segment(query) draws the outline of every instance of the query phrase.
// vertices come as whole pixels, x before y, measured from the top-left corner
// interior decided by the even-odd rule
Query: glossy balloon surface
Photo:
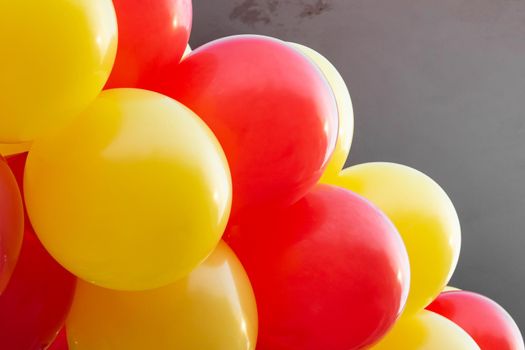
[[[31,144],[32,143],[28,142],[27,143],[11,144],[0,144],[0,156],[4,156],[4,157],[12,155],[14,155],[26,152],[30,149]]]
[[[29,350],[38,350],[45,349],[53,340],[63,325],[70,308],[75,290],[76,278],[59,265],[46,251],[30,227],[26,227],[23,244],[19,259],[9,283],[4,292],[0,297],[0,348],[4,349]]]
[[[480,350],[480,348],[468,334],[452,322],[441,316],[431,312],[424,310],[416,314],[404,316],[394,327],[391,332],[376,345],[369,348],[372,350]]]
[[[53,342],[49,347],[49,348],[45,350],[69,350],[69,347],[67,341],[67,337],[65,328],[62,328],[62,329],[57,336]]]
[[[23,179],[25,171],[25,166],[28,153],[24,152],[25,153],[21,153],[14,155],[9,156],[5,159],[14,176],[20,192],[23,204],[24,227],[32,227],[27,214],[25,203],[23,202],[24,194]]]
[[[483,350],[525,350],[523,338],[518,327],[512,318],[500,305],[486,297],[478,294],[466,291],[451,291],[453,292],[442,293],[427,309],[437,313],[447,318],[459,326],[471,336]]]
[[[2,294],[13,272],[17,261],[22,243],[23,237],[24,219],[22,198],[14,176],[4,159],[0,156],[0,295]]]
[[[282,212],[264,212],[256,219],[252,218],[228,229],[226,238],[243,263],[252,282],[258,305],[260,318],[260,328],[258,350],[344,350],[359,349],[374,342],[384,335],[393,324],[402,310],[408,293],[409,277],[408,258],[401,239],[391,222],[379,211],[362,198],[344,189],[325,185],[320,185],[295,204]]]
[[[199,115],[213,131],[224,149],[232,172],[233,190],[232,219],[238,218],[241,213],[253,212],[265,207],[286,206],[299,199],[319,180],[335,146],[337,135],[337,108],[333,94],[326,80],[312,62],[287,44],[279,40],[267,37],[246,35],[224,38],[200,47],[183,60],[176,71],[161,78],[155,89],[183,103]]]
[[[153,1],[135,0],[113,0],[117,17],[119,38],[117,54],[114,67],[105,88],[130,87],[147,88],[159,73],[173,69],[179,62],[185,50],[189,39],[192,23],[192,0],[157,0]]]
[[[411,268],[411,285],[406,312],[413,313],[420,311],[439,295],[449,281],[458,261],[461,243],[461,233],[459,220],[453,204],[441,187],[428,176],[414,169],[399,164],[389,163],[367,163],[358,165],[345,169],[333,183],[355,192],[366,198],[376,205],[389,217],[396,226],[403,239],[408,252]]]
[[[72,125],[56,135],[35,142],[28,157],[24,182],[28,213],[39,237],[50,252],[62,265],[83,279],[105,287],[126,290],[141,290],[163,286],[183,277],[211,253],[222,236],[228,217],[231,199],[231,182],[226,160],[218,142],[203,122],[191,111],[174,100],[156,93],[138,89],[116,89],[105,91]]]
[[[0,116],[0,143],[18,143],[32,140],[52,129],[62,127],[78,115],[98,94],[104,86],[112,68],[117,46],[117,27],[114,9],[111,0],[59,0],[47,1],[37,0],[9,1],[0,1],[0,39],[3,49],[0,59],[0,105],[2,109]]]
[[[344,166],[348,156],[352,142],[354,129],[354,116],[352,103],[349,91],[343,78],[330,61],[319,53],[308,47],[299,44],[291,43],[291,45],[314,62],[324,75],[333,91],[337,104],[339,125],[337,142],[331,159],[326,168],[321,181],[329,183],[329,179],[337,176]]]
[[[163,288],[141,292],[122,292],[105,289],[81,282],[78,287],[73,308],[67,322],[67,332],[71,349],[80,350],[112,350],[116,349],[137,350],[151,349],[254,350],[257,337],[257,310],[253,293],[246,273],[233,252],[226,244],[221,242],[211,256],[184,279]]]

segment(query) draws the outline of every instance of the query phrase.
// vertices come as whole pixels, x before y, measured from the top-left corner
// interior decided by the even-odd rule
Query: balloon
[[[32,226],[29,220],[26,209],[24,202],[23,204],[24,193],[23,180],[24,174],[27,155],[29,153],[25,152],[20,154],[12,155],[6,158],[6,161],[14,176],[17,184],[20,191],[23,207],[24,227]],[[20,236],[20,244],[22,244],[23,232]]]
[[[58,335],[53,342],[49,347],[47,350],[69,350],[68,344],[67,341],[67,337],[65,328],[62,328]]]
[[[6,158],[6,162],[10,169],[15,179],[15,181],[19,188],[21,195],[21,200],[25,210],[25,203],[23,203],[24,192],[23,181],[24,174],[25,170],[25,166],[27,158],[28,152],[22,152],[22,153],[11,155]]]
[[[456,292],[442,293],[427,309],[443,316],[454,322],[469,334],[483,350],[525,350],[523,338],[518,327],[509,314],[500,306],[495,302],[481,295],[475,293],[464,291],[454,291]]]
[[[443,290],[443,292],[456,291],[458,291],[461,290],[452,286],[446,286]]]
[[[255,349],[257,333],[257,310],[254,295],[245,272],[235,255],[225,243],[220,243],[212,255],[186,278],[163,288],[141,292],[121,292],[102,288],[83,282],[79,283],[73,307],[67,322],[68,341],[73,350],[109,350],[118,349],[135,350],[154,349],[251,350]]]
[[[192,0],[157,0],[153,1],[135,0],[113,0],[118,20],[119,43],[114,67],[105,88],[128,87],[136,87],[147,88],[156,74],[171,69],[178,64],[184,52],[189,39],[192,23]]]
[[[382,337],[393,324],[402,310],[408,293],[409,279],[408,258],[401,239],[392,223],[379,211],[362,198],[344,189],[326,185],[319,185],[297,203],[282,212],[261,212],[257,219],[250,218],[239,224],[229,227],[226,237],[244,265],[252,283],[259,309],[260,329],[257,350],[344,350],[361,349]]]
[[[370,349],[372,350],[471,350],[478,350],[480,349],[468,334],[456,325],[445,318],[434,313],[424,310],[414,315],[403,316],[399,322],[395,325],[391,332],[377,344]]]
[[[224,149],[232,172],[233,190],[232,219],[265,207],[286,206],[296,201],[317,183],[333,151],[337,135],[337,109],[332,92],[323,76],[309,60],[285,43],[276,39],[259,36],[248,35],[224,38],[198,48],[178,66],[176,72],[165,75],[154,89],[176,99],[194,111],[210,126]]]
[[[5,329],[7,342],[19,349],[31,349],[40,350],[50,343],[56,334],[56,330],[63,324],[72,301],[76,278],[70,274],[54,261],[52,257],[47,253],[36,237],[26,213],[24,225],[25,229],[24,248],[12,279],[6,292],[6,299],[0,299],[0,327],[8,321],[10,326]],[[24,194],[23,181],[27,153],[21,153],[7,158],[7,163],[11,169],[22,194]],[[63,330],[48,349],[55,350],[67,350],[67,341],[65,348],[60,345],[60,335]],[[4,309],[1,305],[8,305],[9,309],[2,319],[2,313]],[[11,323],[8,318],[15,312],[15,323]],[[0,338],[4,339],[4,335],[0,329]]]
[[[30,141],[52,129],[63,126],[77,116],[99,93],[107,80],[113,64],[117,45],[117,28],[114,9],[111,0],[55,0],[51,1],[33,0],[22,1],[0,1],[0,41],[4,50],[0,58],[0,103],[2,110],[0,117],[0,143],[18,143]]]
[[[30,141],[29,143],[9,144],[0,144],[0,155],[6,156],[19,154],[28,151],[31,145]]]
[[[41,245],[30,226],[26,230],[20,257],[7,288],[0,297],[0,345],[1,349],[34,350],[45,349],[52,341],[63,325],[71,305],[75,289],[76,279],[53,260]]]
[[[105,90],[92,105],[70,126],[58,134],[35,142],[28,157],[24,182],[28,212],[37,234],[51,254],[65,267],[79,277],[104,287],[125,290],[142,290],[163,286],[183,277],[210,254],[222,236],[228,217],[231,200],[231,181],[226,160],[219,144],[211,132],[193,112],[170,98],[149,91],[133,89]]]
[[[0,295],[2,294],[10,278],[17,261],[22,243],[24,222],[22,199],[14,176],[3,158],[0,155]]]
[[[343,78],[337,70],[324,56],[310,48],[296,43],[291,43],[292,46],[313,61],[319,68],[329,83],[336,99],[339,119],[339,128],[337,141],[332,158],[328,164],[321,180],[329,184],[329,179],[337,176],[344,166],[348,156],[353,138],[354,124],[353,106],[349,92]]]
[[[411,270],[411,284],[405,313],[416,313],[428,305],[446,286],[457,264],[461,242],[461,233],[459,219],[452,203],[441,187],[430,178],[417,170],[402,165],[391,163],[367,163],[345,169],[333,183],[362,195],[380,208],[395,224],[404,241],[409,255]]]

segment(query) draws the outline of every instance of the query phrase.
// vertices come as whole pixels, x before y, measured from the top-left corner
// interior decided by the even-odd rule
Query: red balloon
[[[258,219],[250,218],[228,228],[226,238],[244,265],[254,288],[259,312],[259,331],[258,350],[345,350],[360,349],[375,342],[387,332],[397,319],[405,304],[409,287],[409,265],[407,253],[398,232],[385,215],[363,198],[347,190],[333,186],[319,185],[297,203],[283,211],[261,213]]]
[[[7,288],[0,297],[0,348],[5,349],[30,350],[37,350],[44,349],[49,345],[63,325],[72,303],[76,282],[76,278],[65,270],[53,260],[40,243],[31,228],[26,228],[23,244],[19,259]]]
[[[22,198],[14,177],[4,159],[0,155],[0,295],[2,294],[10,278],[17,261],[22,243],[24,222]]]
[[[16,155],[8,156],[6,159],[7,163],[13,174],[16,180],[16,182],[20,191],[23,205],[24,227],[32,226],[26,211],[24,199],[23,201],[24,196],[23,179],[25,164],[27,157],[28,153],[24,152]]]
[[[186,105],[200,116],[216,135],[224,150],[231,169],[233,184],[233,196],[232,217],[240,217],[239,213],[250,207],[251,212],[266,206],[286,206],[296,201],[317,183],[333,151],[336,142],[338,117],[336,104],[330,87],[317,68],[305,57],[282,41],[267,37],[246,35],[224,38],[200,47],[182,61],[174,72],[167,72],[153,89],[172,97]]]
[[[482,350],[522,350],[525,348],[523,338],[516,324],[511,317],[500,305],[486,297],[472,292],[464,291],[452,291],[442,293],[427,309],[443,316],[454,322],[466,331],[476,342]]]
[[[76,278],[59,265],[47,252],[37,238],[30,224],[26,224],[22,247],[19,258],[10,280],[4,292],[0,297],[0,349],[37,350],[45,349],[53,340],[58,332],[62,328],[71,305],[76,284]],[[13,166],[13,171],[20,182],[23,177],[23,171],[25,159],[25,154],[12,157],[8,160]]]
[[[188,43],[192,22],[192,0],[157,0],[153,1],[137,0],[113,0],[116,12],[118,25],[118,46],[116,60],[106,88],[127,87],[147,87],[155,76],[160,72],[171,69],[178,64]]]
[[[23,179],[25,164],[27,158],[28,152],[24,152],[19,154],[9,156],[5,159],[14,176],[23,198]]]
[[[67,337],[65,328],[62,328],[62,329],[51,345],[46,349],[49,350],[68,350],[69,348],[67,340]]]

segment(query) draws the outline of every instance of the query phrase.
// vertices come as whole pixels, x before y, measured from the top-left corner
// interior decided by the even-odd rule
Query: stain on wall
[[[270,24],[275,17],[277,16],[280,5],[286,6],[287,8],[293,7],[295,10],[294,16],[300,18],[310,18],[321,15],[327,11],[332,10],[332,4],[327,0],[243,0],[235,5],[230,12],[229,17],[232,20],[237,20],[245,24],[251,25],[262,24]]]
[[[314,3],[310,4],[304,4],[303,9],[299,16],[302,18],[309,17],[317,16],[331,9],[331,4],[327,1],[322,0],[318,0]]]
[[[261,3],[260,1],[256,0],[244,0],[243,2],[235,6],[232,10],[230,14],[229,18],[233,20],[239,20],[246,24],[251,24],[262,23],[267,24],[271,22],[271,18],[268,12],[272,12],[276,10],[277,1],[270,1]]]

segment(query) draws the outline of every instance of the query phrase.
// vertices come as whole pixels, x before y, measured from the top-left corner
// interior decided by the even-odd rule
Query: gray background
[[[392,161],[412,166],[428,174],[443,186],[455,204],[462,222],[463,234],[462,254],[452,284],[461,288],[477,291],[498,301],[512,314],[521,328],[525,329],[525,257],[523,253],[525,236],[525,0],[218,0],[194,0],[194,27],[191,42],[194,47],[219,37],[243,33],[258,33],[305,44],[321,52],[335,64],[347,81],[354,102],[356,125],[353,147],[347,165],[370,161]]]

